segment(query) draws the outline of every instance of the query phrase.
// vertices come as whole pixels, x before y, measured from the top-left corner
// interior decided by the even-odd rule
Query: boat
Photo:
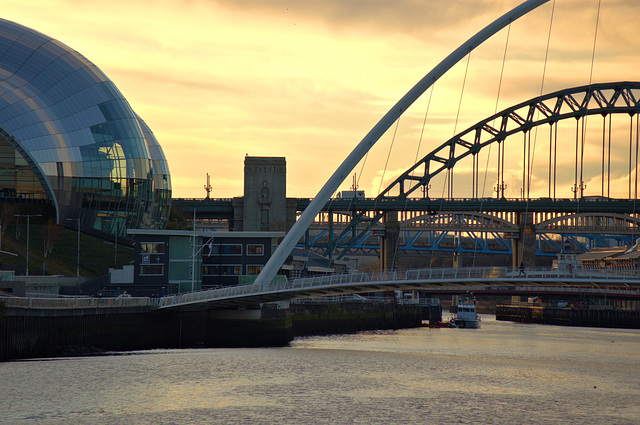
[[[437,321],[439,322],[423,324],[422,326],[424,327],[431,328],[439,328],[454,327],[452,323],[453,322],[447,322]]]
[[[477,304],[475,298],[467,296],[461,296],[458,302],[456,316],[451,319],[452,327],[465,328],[479,328],[481,320],[476,310]]]

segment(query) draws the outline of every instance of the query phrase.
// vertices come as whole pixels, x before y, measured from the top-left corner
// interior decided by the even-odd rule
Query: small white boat
[[[476,302],[475,298],[464,296],[459,298],[457,309],[456,317],[451,319],[452,326],[460,328],[480,328],[481,319],[476,310]]]

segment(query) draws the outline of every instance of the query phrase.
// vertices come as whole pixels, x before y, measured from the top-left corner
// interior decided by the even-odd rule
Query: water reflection
[[[637,401],[640,394],[640,331],[570,328],[506,323],[483,317],[482,329],[413,329],[297,339],[287,348],[265,349],[158,350],[122,355],[4,363],[0,365],[0,423],[58,424],[65,423],[111,424],[132,423],[367,423],[564,423],[579,422],[602,423],[639,423],[640,415]]]

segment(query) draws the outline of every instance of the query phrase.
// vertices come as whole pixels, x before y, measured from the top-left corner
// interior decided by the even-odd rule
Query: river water
[[[576,328],[496,322],[494,317],[484,316],[481,329],[412,329],[297,339],[287,348],[158,350],[91,357],[46,359],[0,363],[0,424],[270,424],[274,423],[293,424],[521,424],[579,423],[606,424],[640,424],[640,330]]]

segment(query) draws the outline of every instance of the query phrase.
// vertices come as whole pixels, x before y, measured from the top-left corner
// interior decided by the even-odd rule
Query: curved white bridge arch
[[[262,284],[271,282],[296,244],[330,197],[370,149],[400,116],[434,83],[452,67],[472,51],[496,33],[514,21],[549,1],[550,0],[527,0],[499,18],[476,34],[454,51],[427,74],[393,106],[362,140],[343,162],[320,190],[287,234],[256,279],[255,284]]]

